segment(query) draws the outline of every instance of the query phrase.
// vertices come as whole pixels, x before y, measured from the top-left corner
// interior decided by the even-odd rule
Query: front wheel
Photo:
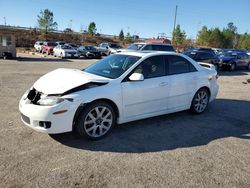
[[[247,70],[250,70],[250,63],[249,61],[247,68]]]
[[[196,114],[200,114],[204,112],[206,109],[208,105],[209,101],[209,93],[207,89],[203,88],[199,90],[198,90],[193,99],[192,102],[190,110],[194,113]]]
[[[99,101],[101,102],[97,102],[87,105],[86,107],[81,114],[76,124],[76,129],[79,134],[91,140],[98,140],[104,137],[110,132],[114,125],[115,124],[116,116],[115,112],[112,106],[105,102]]]

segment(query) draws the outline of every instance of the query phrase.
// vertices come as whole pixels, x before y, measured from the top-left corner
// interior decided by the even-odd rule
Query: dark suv
[[[194,60],[198,62],[203,62],[207,63],[212,64],[214,65],[216,70],[218,71],[222,65],[219,58],[213,53],[208,52],[204,51],[187,51],[182,54],[186,55]]]

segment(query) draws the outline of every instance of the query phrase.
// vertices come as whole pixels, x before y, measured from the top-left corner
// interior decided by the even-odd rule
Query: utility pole
[[[175,40],[174,35],[176,25],[176,21],[177,17],[178,6],[176,4],[175,14],[174,21],[174,25],[172,37],[172,42],[173,44]]]
[[[7,25],[6,21],[6,17],[3,17],[4,21],[4,25],[6,26]]]

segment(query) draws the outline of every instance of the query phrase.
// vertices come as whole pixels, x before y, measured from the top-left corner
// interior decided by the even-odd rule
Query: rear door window
[[[171,56],[168,56],[168,74],[170,75],[181,74],[186,73],[193,72],[197,71],[195,67],[186,59],[180,56],[173,55],[169,55]]]

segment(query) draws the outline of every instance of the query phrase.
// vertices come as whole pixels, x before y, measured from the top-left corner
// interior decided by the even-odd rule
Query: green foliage
[[[88,29],[88,33],[93,36],[96,32],[97,30],[95,22],[91,22],[89,25]]]
[[[48,32],[52,31],[56,29],[57,29],[57,22],[54,22],[53,18],[54,16],[53,17],[53,12],[49,11],[51,10],[45,9],[40,11],[40,15],[38,15],[38,27],[41,29],[42,33],[48,34]]]
[[[123,41],[124,39],[124,34],[123,30],[121,30],[119,36],[120,41]]]
[[[132,43],[133,41],[133,40],[130,33],[128,32],[125,38],[125,43],[128,44]]]
[[[186,34],[185,31],[182,31],[179,24],[178,24],[173,33],[173,43],[175,46],[179,46],[184,44],[186,38]]]
[[[250,49],[250,34],[244,33],[246,34],[241,35],[237,33],[237,27],[231,22],[229,23],[228,23],[227,27],[222,30],[218,28],[213,28],[209,29],[205,26],[203,26],[201,30],[198,33],[197,38],[197,42],[199,45],[212,47],[221,48],[235,48]]]
[[[239,40],[239,44],[238,47],[244,49],[250,50],[250,34],[244,33],[246,34],[241,35]]]

